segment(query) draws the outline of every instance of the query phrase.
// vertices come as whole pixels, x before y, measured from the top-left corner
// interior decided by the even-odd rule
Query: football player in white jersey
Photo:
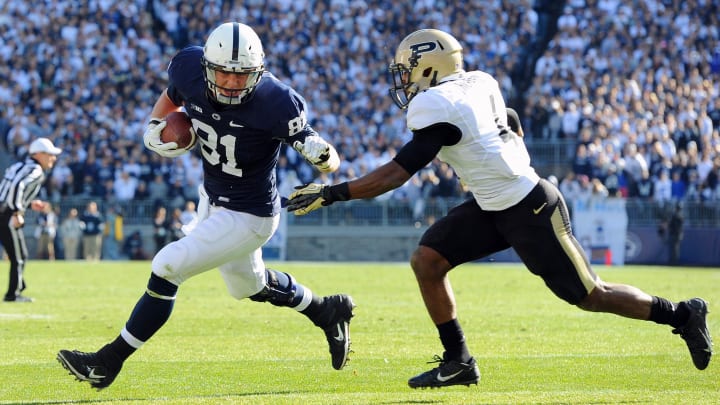
[[[523,141],[519,120],[514,112],[508,113],[497,82],[488,74],[480,71],[464,72],[461,44],[452,36],[436,29],[423,29],[408,35],[400,44],[390,66],[394,87],[389,91],[396,104],[407,112],[407,125],[414,135],[391,161],[360,178],[336,185],[309,184],[301,187],[290,196],[288,210],[302,215],[337,201],[372,198],[400,186],[436,157],[450,164],[472,193],[472,198],[452,209],[426,231],[410,261],[429,315],[437,327],[444,350],[443,357],[436,356],[438,367],[413,377],[408,382],[410,387],[418,388],[476,384],[480,378],[478,366],[469,352],[456,312],[455,298],[447,274],[454,267],[512,247],[532,273],[542,278],[555,295],[569,303],[585,310],[612,313],[626,317],[670,325],[686,342],[696,368],[705,370],[711,357],[712,343],[706,323],[707,303],[699,298],[676,302],[647,294],[632,286],[605,282],[594,273],[581,247],[572,234],[567,207],[557,188],[536,174]]]
[[[163,143],[159,137],[167,115],[184,107],[197,136],[204,173],[197,223],[184,229],[186,236],[163,247],[152,260],[152,270],[146,291],[137,303],[119,336],[96,352],[61,350],[56,359],[77,378],[99,389],[109,386],[119,373],[125,360],[154,335],[170,317],[179,286],[193,276],[218,268],[231,295],[238,300],[246,298],[296,310],[306,316],[324,332],[329,346],[332,368],[341,369],[346,365],[350,348],[349,325],[354,305],[351,297],[342,294],[320,297],[286,273],[266,268],[262,256],[262,246],[271,238],[278,226],[281,203],[276,184],[276,168],[282,144],[292,146],[311,164],[324,173],[335,171],[340,163],[337,153],[307,122],[305,99],[265,69],[262,43],[251,27],[233,21],[220,25],[210,33],[204,47],[190,46],[178,52],[172,59],[168,68],[169,86],[160,95],[151,113],[151,119],[144,136],[144,143],[152,151],[166,157],[175,157],[187,152],[175,143]]]

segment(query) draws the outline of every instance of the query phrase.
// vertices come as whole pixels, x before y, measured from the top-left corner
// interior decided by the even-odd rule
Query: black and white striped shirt
[[[42,185],[46,177],[41,165],[32,158],[28,157],[23,161],[17,162],[6,169],[4,177],[0,183],[0,213],[23,211],[27,208],[40,191]]]

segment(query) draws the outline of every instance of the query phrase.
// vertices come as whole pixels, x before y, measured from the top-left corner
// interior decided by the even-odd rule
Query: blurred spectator
[[[588,176],[592,175],[592,160],[589,154],[587,145],[582,143],[578,143],[576,147],[576,151],[574,161],[572,165],[572,170],[575,174]]]
[[[106,260],[121,260],[121,250],[124,239],[124,222],[122,210],[119,206],[110,205],[105,216],[105,223],[103,231],[102,254],[102,258]]]
[[[543,136],[543,138],[551,140],[556,140],[560,138],[560,134],[562,133],[562,129],[564,113],[558,100],[553,99],[550,104],[550,108],[548,111],[548,118],[547,131],[543,132],[548,136]]]
[[[562,132],[566,138],[571,139],[576,139],[580,128],[580,112],[578,111],[576,103],[570,102],[567,107],[562,116]]]
[[[71,208],[68,213],[67,217],[62,222],[59,229],[59,234],[61,237],[63,245],[64,256],[65,260],[77,260],[80,243],[83,233],[83,225],[78,217],[78,210],[75,208]]]
[[[86,209],[80,219],[83,225],[83,256],[85,260],[92,261],[99,261],[101,253],[103,232],[105,224],[103,218],[99,212],[97,204],[94,200],[87,204]]]
[[[636,192],[639,186],[638,183],[644,179],[649,181],[649,170],[647,162],[642,154],[638,152],[637,144],[633,143],[627,143],[625,146],[623,162],[624,170],[630,182],[630,188]],[[636,193],[631,192],[630,197],[638,196]]]
[[[603,200],[609,196],[609,192],[600,179],[594,177],[591,181],[591,198],[601,200]]]
[[[170,189],[169,185],[166,182],[162,174],[156,174],[153,181],[148,185],[148,199],[157,205],[163,202],[167,197],[169,193]]]
[[[636,197],[648,201],[652,199],[654,195],[654,189],[655,185],[653,181],[650,177],[648,169],[643,169],[640,177],[637,181],[633,182],[630,188],[629,197]]]
[[[138,186],[138,181],[135,177],[131,176],[129,172],[125,170],[120,172],[119,178],[113,183],[113,190],[115,198],[119,202],[125,203],[133,200]]]
[[[171,216],[169,220],[169,237],[168,241],[171,242],[178,240],[184,236],[182,229],[183,224],[181,220],[181,216],[182,212],[181,208],[177,207],[173,208]]]
[[[168,194],[166,195],[164,199],[169,207],[182,209],[185,203],[189,199],[186,195],[186,190],[182,180],[178,177],[170,186]]]
[[[581,201],[588,202],[594,195],[594,185],[592,179],[587,175],[583,174],[579,174],[576,178],[578,183],[577,194],[575,198]]]
[[[55,248],[54,248],[58,222],[56,214],[51,203],[48,202],[39,214],[37,218],[37,226],[35,232],[35,236],[37,240],[37,258],[42,259],[55,260]]]
[[[681,201],[685,198],[686,191],[687,187],[686,183],[682,179],[681,175],[682,175],[680,171],[673,171],[671,177],[672,175],[671,184],[671,199],[676,202]]]
[[[572,201],[580,197],[580,186],[573,171],[568,171],[560,182],[559,189],[563,195],[568,201]]]
[[[680,257],[680,249],[684,234],[684,217],[682,211],[682,204],[678,202],[672,205],[671,208],[664,213],[658,226],[658,235],[664,242],[667,247],[669,265],[677,265]]]
[[[665,170],[662,170],[657,178],[654,182],[653,191],[653,199],[661,206],[663,206],[672,200],[672,182],[669,176],[669,171]]]
[[[668,264],[673,265],[677,265],[679,261],[681,248],[684,232],[684,220],[681,203],[677,203],[668,223],[668,241],[669,257]]]
[[[123,244],[123,253],[131,260],[147,260],[149,257],[144,248],[144,244],[141,232],[137,230],[129,235]]]
[[[720,195],[720,154],[713,160],[713,167],[702,184],[701,187],[701,195],[704,200],[717,200]]]
[[[198,213],[196,211],[196,206],[195,201],[189,200],[184,203],[184,208],[180,215],[180,220],[183,225],[188,224],[197,218]]]
[[[156,210],[153,220],[153,238],[155,245],[155,254],[161,249],[169,242],[170,232],[170,225],[169,221],[167,217],[167,209],[163,206],[159,206]]]

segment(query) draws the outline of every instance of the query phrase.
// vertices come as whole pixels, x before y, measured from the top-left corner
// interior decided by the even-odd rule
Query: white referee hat
[[[55,147],[51,140],[47,138],[42,137],[35,140],[30,144],[29,149],[29,153],[30,155],[41,152],[47,153],[53,155],[59,155],[62,151],[62,149]]]

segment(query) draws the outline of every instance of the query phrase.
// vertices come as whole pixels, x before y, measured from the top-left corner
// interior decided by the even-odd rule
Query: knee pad
[[[152,272],[161,278],[168,280],[174,284],[179,285],[186,281],[187,275],[183,274],[184,264],[187,259],[187,253],[177,241],[167,245],[156,254],[152,261]]]
[[[268,302],[277,306],[291,306],[296,295],[297,289],[294,278],[288,274],[269,269],[266,269],[267,280],[265,285],[262,290],[249,298],[254,301],[259,302]]]

